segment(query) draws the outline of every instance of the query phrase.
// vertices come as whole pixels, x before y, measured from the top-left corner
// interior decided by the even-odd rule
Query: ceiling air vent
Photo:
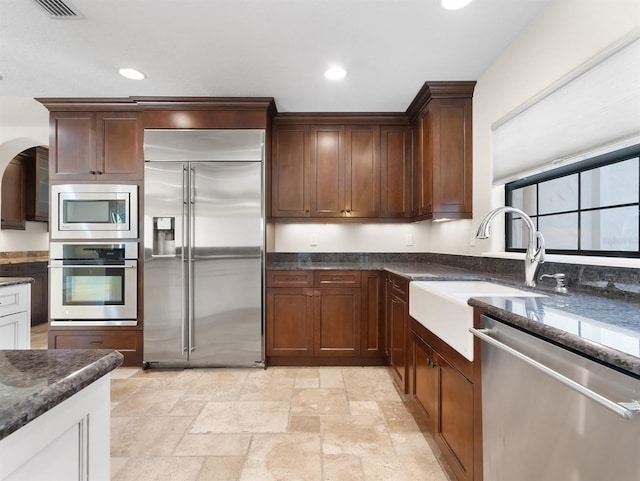
[[[34,0],[37,4],[43,8],[51,18],[61,19],[66,18],[81,18],[81,16],[77,13],[68,5],[61,0]]]

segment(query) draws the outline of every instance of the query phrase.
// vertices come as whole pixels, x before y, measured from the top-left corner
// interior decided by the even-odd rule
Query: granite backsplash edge
[[[362,265],[401,263],[429,263],[475,271],[519,281],[524,278],[524,266],[522,260],[433,253],[268,253],[267,263],[295,263],[309,265],[316,263],[348,263]],[[599,296],[620,298],[640,302],[640,269],[632,268],[546,262],[541,265],[539,275],[546,274],[564,273],[566,277],[566,284],[568,288]],[[553,285],[553,281],[547,278],[544,282]]]

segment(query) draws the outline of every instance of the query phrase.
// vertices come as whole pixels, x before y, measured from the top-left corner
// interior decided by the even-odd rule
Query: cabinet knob
[[[343,213],[346,211],[343,209],[342,208],[340,212]]]
[[[312,293],[308,293],[308,297],[310,298],[314,296],[313,295]]]
[[[305,213],[309,213],[311,211],[309,209],[305,209]]]
[[[347,208],[346,213],[351,213],[351,211],[352,210],[348,209]]]
[[[102,175],[104,173],[102,171],[98,171],[96,172],[98,175]]]
[[[97,173],[98,172],[92,170],[88,172],[92,175],[96,175]]]
[[[320,297],[320,293],[316,293],[315,296],[319,298]]]

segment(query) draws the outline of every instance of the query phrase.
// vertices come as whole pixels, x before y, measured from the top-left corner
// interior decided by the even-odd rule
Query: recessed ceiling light
[[[468,5],[473,0],[440,0],[441,6],[446,9],[451,10],[455,10],[460,9]]]
[[[345,77],[347,73],[346,70],[340,67],[332,67],[325,71],[324,76],[329,79],[334,80],[336,80],[341,79]]]
[[[140,71],[137,70],[132,68],[121,68],[120,70],[119,68],[119,73],[123,76],[129,79],[136,80],[140,80],[145,79],[146,75]]]

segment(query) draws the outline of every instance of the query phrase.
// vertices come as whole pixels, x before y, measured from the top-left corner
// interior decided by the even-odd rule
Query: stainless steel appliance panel
[[[261,162],[207,162],[190,164],[193,207],[193,221],[190,235],[192,264],[192,310],[190,346],[190,361],[201,364],[227,366],[250,366],[262,360],[262,238],[262,196],[261,192],[262,166]]]
[[[263,158],[265,131],[260,129],[145,129],[143,150],[145,161],[178,161],[185,162],[208,161],[254,161],[261,162]]]
[[[51,221],[50,226],[52,239],[136,239],[138,232],[138,197],[137,185],[101,184],[95,184],[75,184],[55,185],[51,186]]]
[[[187,235],[188,231],[186,168],[181,162],[164,162],[160,163],[146,163],[145,168],[145,183],[144,224],[145,238],[144,261],[144,356],[145,362],[184,362],[188,361],[187,330],[187,293],[188,285],[185,277],[188,267]]]
[[[51,242],[50,247],[50,316],[52,325],[137,325],[137,242],[107,243],[99,243],[70,241],[68,242]]]
[[[144,289],[145,309],[144,362],[151,363],[209,366],[252,366],[263,362],[263,238],[262,162],[169,162],[163,161],[145,163],[145,254]]]
[[[492,481],[637,481],[640,471],[640,415],[627,412],[624,403],[640,399],[640,380],[614,370],[489,318],[483,315],[481,332],[492,338],[482,343],[482,384],[483,460],[484,479]],[[596,394],[597,402],[569,387],[547,373],[514,355],[508,349],[512,349],[574,382]],[[496,347],[494,340],[508,347]]]

